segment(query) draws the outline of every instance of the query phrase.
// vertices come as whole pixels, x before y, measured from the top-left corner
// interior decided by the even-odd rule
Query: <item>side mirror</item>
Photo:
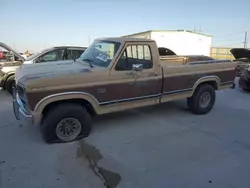
[[[137,71],[142,71],[143,69],[143,64],[133,64],[132,66],[132,70]]]

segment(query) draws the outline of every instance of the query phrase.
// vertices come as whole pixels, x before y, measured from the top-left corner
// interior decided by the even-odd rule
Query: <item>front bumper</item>
[[[33,122],[33,115],[25,109],[25,108],[23,104],[16,91],[16,89],[17,88],[13,87],[13,108],[14,114],[17,120],[23,120],[30,124],[33,124],[34,120]]]

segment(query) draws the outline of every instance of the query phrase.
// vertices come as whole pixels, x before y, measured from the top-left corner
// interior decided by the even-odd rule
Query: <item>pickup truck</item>
[[[13,108],[16,119],[23,119],[32,124],[38,124],[41,128],[42,134],[46,142],[68,142],[88,136],[91,130],[91,124],[92,116],[104,114],[146,106],[159,104],[174,100],[183,99],[187,99],[187,104],[190,110],[196,114],[206,114],[213,108],[215,101],[215,91],[233,87],[234,85],[235,73],[235,62],[228,60],[216,60],[206,56],[169,56],[159,57],[159,51],[155,41],[147,39],[127,38],[122,37],[120,38],[104,38],[96,39],[86,51],[77,60],[66,63],[59,61],[51,63],[36,64],[30,65],[23,65],[16,70],[16,85],[13,89]]]
[[[11,95],[12,93],[12,86],[15,82],[14,77],[15,71],[17,67],[23,64],[31,64],[47,62],[62,60],[71,60],[75,58],[79,58],[82,53],[86,50],[86,47],[70,46],[58,46],[46,49],[42,51],[32,55],[27,58],[26,58],[22,55],[7,45],[3,43],[0,42],[0,47],[4,48],[10,52],[12,52],[14,58],[10,59],[6,58],[4,62],[0,62],[0,88],[3,88],[3,90],[7,90]]]

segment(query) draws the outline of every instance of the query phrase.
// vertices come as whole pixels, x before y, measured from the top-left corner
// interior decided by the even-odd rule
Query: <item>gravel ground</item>
[[[130,187],[185,188],[250,188],[250,175],[250,125],[249,121],[250,107],[250,93],[243,92],[238,87],[234,90],[230,89],[218,92],[215,107],[209,114],[202,116],[194,115],[188,111],[184,100],[172,102],[162,105],[107,115],[96,118],[92,133],[89,137],[80,141],[64,144],[45,144],[37,126],[28,126],[23,122],[19,122],[14,119],[12,108],[11,97],[6,93],[0,90],[0,188],[39,188],[43,187],[50,188],[97,188],[105,186],[126,188]]]

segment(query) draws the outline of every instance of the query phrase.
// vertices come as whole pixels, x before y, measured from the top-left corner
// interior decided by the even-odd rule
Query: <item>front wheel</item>
[[[187,104],[189,108],[193,113],[198,114],[206,114],[209,112],[210,112],[214,105],[216,96],[215,95],[215,89],[209,84],[204,84],[199,86],[198,86],[193,95],[193,96],[187,99]]]
[[[91,117],[89,113],[81,106],[76,104],[67,103],[63,103],[56,106],[46,113],[44,118],[42,122],[41,128],[42,134],[46,142],[50,143],[51,142],[69,142],[88,136],[91,130]]]
[[[14,86],[15,82],[15,77],[14,76],[10,76],[6,81],[5,85],[5,89],[12,95],[13,94],[12,87]]]

